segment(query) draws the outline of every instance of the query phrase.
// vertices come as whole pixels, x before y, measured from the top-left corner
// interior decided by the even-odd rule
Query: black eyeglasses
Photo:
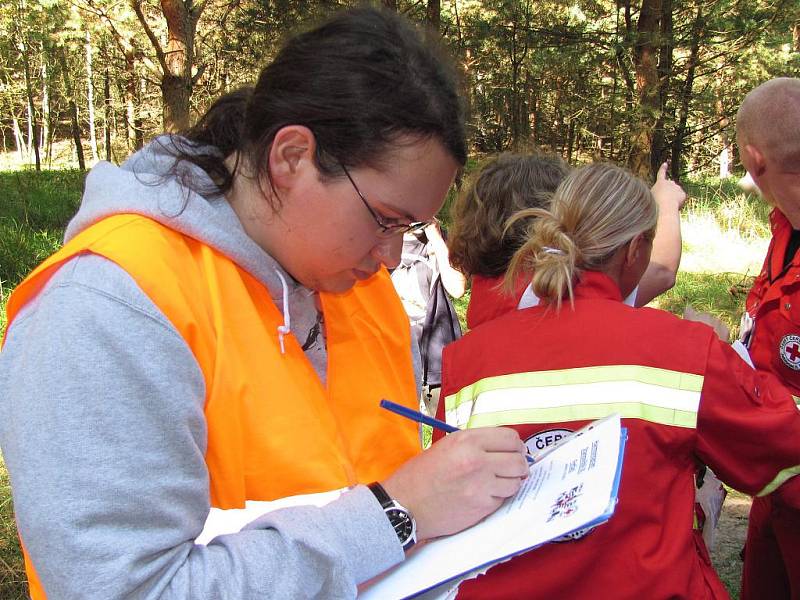
[[[431,221],[424,221],[405,223],[387,223],[383,217],[376,213],[358,187],[345,166],[340,163],[340,166],[352,185],[354,189],[371,215],[380,228],[378,235],[386,238],[401,234],[419,231],[429,225]]]

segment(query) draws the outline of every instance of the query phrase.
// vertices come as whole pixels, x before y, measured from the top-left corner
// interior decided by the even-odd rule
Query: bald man
[[[772,237],[762,270],[748,296],[742,324],[742,341],[748,345],[755,367],[776,374],[800,403],[800,236],[800,78],[777,78],[758,86],[745,97],[737,116],[737,141],[742,163],[768,203],[774,207],[770,216]],[[754,498],[750,514],[742,587],[742,600],[761,600],[800,599],[800,511],[791,508],[778,497],[766,495]],[[784,473],[787,477],[800,471],[800,455],[794,465],[787,465]]]

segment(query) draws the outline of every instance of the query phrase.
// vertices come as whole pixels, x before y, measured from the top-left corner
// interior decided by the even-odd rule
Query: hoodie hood
[[[137,214],[148,217],[170,228],[200,241],[224,254],[266,286],[278,310],[283,313],[286,327],[290,321],[302,346],[308,344],[307,333],[320,327],[314,292],[297,283],[279,264],[246,234],[237,216],[223,195],[203,195],[198,190],[213,189],[213,183],[203,169],[188,163],[181,163],[175,168],[174,149],[192,150],[182,137],[164,135],[155,139],[119,166],[106,162],[99,162],[88,174],[80,208],[66,229],[65,242],[100,220],[118,214]],[[191,182],[191,187],[185,186],[183,182]]]

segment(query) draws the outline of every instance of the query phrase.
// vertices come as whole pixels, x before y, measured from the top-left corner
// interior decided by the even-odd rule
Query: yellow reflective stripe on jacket
[[[643,419],[663,424],[691,428],[695,427],[703,380],[703,376],[662,369],[633,365],[613,365],[504,375],[482,379],[445,398],[446,419],[449,423],[459,427],[495,426],[517,423],[546,423],[599,418],[613,412],[619,412],[622,417]]]
[[[755,495],[760,496],[764,496],[774,491],[793,476],[800,475],[800,465],[781,470],[776,477],[764,488]]]

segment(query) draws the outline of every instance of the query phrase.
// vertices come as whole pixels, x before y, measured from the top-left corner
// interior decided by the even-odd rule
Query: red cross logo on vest
[[[779,354],[782,361],[785,365],[794,370],[800,370],[800,335],[786,335],[781,340],[779,348]]]

